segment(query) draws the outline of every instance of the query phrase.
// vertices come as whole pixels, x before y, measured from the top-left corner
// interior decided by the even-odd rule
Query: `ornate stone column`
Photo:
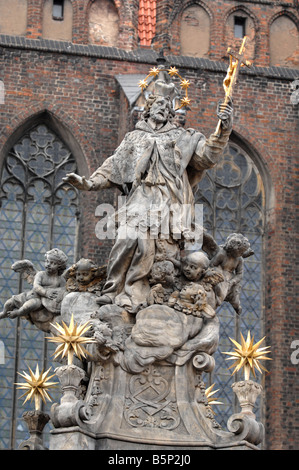
[[[90,420],[90,409],[84,401],[80,400],[80,384],[85,375],[84,370],[73,364],[70,365],[65,365],[60,367],[55,370],[57,376],[60,381],[63,395],[60,401],[60,404],[55,403],[51,409],[51,420],[54,427],[68,427],[80,424],[82,420]]]

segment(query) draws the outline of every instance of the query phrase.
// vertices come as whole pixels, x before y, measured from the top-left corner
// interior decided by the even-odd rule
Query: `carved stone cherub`
[[[203,275],[200,281],[199,282],[203,287],[205,290],[207,297],[207,302],[215,311],[218,305],[218,299],[215,292],[215,286],[221,282],[224,281],[224,277],[222,273],[217,269],[219,268],[208,268]]]
[[[218,306],[224,301],[229,302],[235,310],[237,314],[240,314],[242,310],[240,302],[240,284],[243,277],[244,265],[244,258],[251,256],[254,252],[251,250],[249,240],[240,233],[233,233],[228,236],[224,245],[218,246],[214,239],[209,235],[205,234],[204,239],[203,250],[206,250],[211,255],[210,267],[217,267],[223,275],[224,280],[215,286],[215,292],[218,299]]]
[[[3,311],[0,315],[0,319],[7,317],[12,318],[20,316],[29,316],[33,312],[45,309],[55,315],[60,314],[60,306],[65,290],[65,281],[62,274],[66,268],[68,257],[60,250],[55,248],[45,253],[45,271],[37,271],[31,261],[25,259],[17,262],[12,265],[12,269],[22,274],[29,284],[33,284],[32,290],[15,295],[5,303]]]
[[[211,318],[215,316],[215,311],[207,302],[207,296],[204,287],[198,283],[192,282],[187,284],[179,291],[173,292],[170,297],[168,301],[168,305],[176,310],[178,310],[188,315],[192,315],[198,317],[206,317]]]
[[[192,252],[184,257],[182,260],[182,272],[186,278],[190,281],[196,282],[200,280],[209,265],[209,259],[204,253],[200,252]]]
[[[102,289],[103,285],[106,275],[106,266],[99,267],[95,265],[93,261],[89,259],[81,258],[78,262],[71,266],[64,274],[65,279],[67,280],[66,284],[66,288],[68,292],[98,292]]]
[[[156,261],[153,265],[150,273],[149,282],[151,286],[150,292],[147,298],[148,305],[159,304],[166,303],[170,295],[176,288],[176,269],[172,261],[168,260],[163,260],[159,261]]]

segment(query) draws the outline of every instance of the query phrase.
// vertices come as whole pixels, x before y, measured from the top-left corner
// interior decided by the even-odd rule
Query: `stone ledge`
[[[127,51],[114,47],[110,47],[91,44],[75,44],[70,42],[45,39],[32,39],[21,36],[13,36],[0,34],[0,47],[2,47],[60,53],[69,55],[84,56],[102,59],[118,60],[122,61],[153,64],[157,64],[158,54],[156,51],[147,49],[139,49],[132,51]],[[227,69],[227,62],[223,61],[215,61],[203,58],[199,58],[186,56],[168,56],[167,59],[173,65],[179,67],[184,67],[192,69],[200,69],[225,73]],[[245,68],[241,70],[242,74],[280,79],[293,80],[299,77],[299,70],[295,69],[279,67],[262,67],[254,66],[249,69]]]
[[[257,450],[261,450],[261,448],[243,440],[231,444],[219,445],[205,442],[187,443],[163,443],[158,441],[154,442],[145,442],[142,440],[122,440],[115,436],[107,434],[99,436],[76,427],[69,428],[51,429],[50,450],[86,450],[125,451],[131,450],[138,451],[151,451],[156,450],[160,451],[171,450],[174,452],[179,452],[187,450],[191,453],[200,450]]]

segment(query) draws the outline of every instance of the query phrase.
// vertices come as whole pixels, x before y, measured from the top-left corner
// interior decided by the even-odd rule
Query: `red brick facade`
[[[296,172],[299,150],[298,133],[299,129],[298,104],[291,103],[292,83],[299,75],[299,69],[271,67],[269,56],[269,27],[275,16],[285,13],[298,25],[298,1],[197,1],[209,14],[212,19],[209,58],[184,57],[180,55],[179,32],[180,20],[184,7],[192,1],[157,0],[156,34],[152,49],[138,47],[138,0],[114,0],[120,19],[119,47],[107,48],[88,44],[88,10],[92,2],[83,0],[71,0],[73,7],[73,44],[42,39],[42,12],[43,0],[28,0],[27,38],[0,35],[0,49],[1,79],[5,86],[5,104],[0,105],[0,166],[17,133],[39,115],[52,116],[61,132],[61,137],[67,140],[73,148],[81,174],[93,172],[104,159],[112,153],[131,124],[129,105],[115,77],[120,74],[147,74],[157,58],[157,50],[164,46],[165,54],[190,82],[191,111],[187,112],[186,127],[198,128],[207,135],[213,131],[217,122],[215,115],[216,104],[223,95],[222,83],[227,65],[225,57],[228,40],[225,36],[225,22],[231,12],[238,7],[249,14],[256,26],[254,68],[243,71],[234,99],[235,109],[234,131],[251,149],[265,186],[266,222],[264,272],[265,296],[265,334],[272,350],[272,361],[267,365],[270,372],[266,377],[265,405],[266,449],[294,449],[299,446],[298,385],[298,366],[291,362],[291,342],[299,339],[299,314],[296,310],[298,286],[298,251],[297,247],[298,217],[296,206],[298,190],[298,176]],[[81,235],[81,255],[102,262],[106,261],[111,246],[109,241],[98,241],[94,232],[96,223],[95,208],[100,201],[114,202],[116,192],[110,190],[104,195],[86,193],[82,194]]]

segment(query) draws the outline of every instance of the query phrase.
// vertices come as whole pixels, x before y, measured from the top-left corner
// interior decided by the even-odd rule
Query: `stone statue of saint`
[[[154,94],[148,98],[141,118],[133,131],[127,134],[113,155],[106,159],[102,165],[87,179],[74,173],[68,174],[64,180],[80,190],[95,191],[117,186],[126,196],[126,201],[117,214],[118,228],[115,241],[108,262],[106,283],[98,302],[102,304],[114,303],[134,313],[138,310],[150,292],[148,278],[157,254],[161,255],[161,249],[165,254],[164,259],[179,259],[180,247],[188,237],[188,228],[184,223],[185,207],[194,219],[194,201],[192,187],[198,183],[206,170],[216,165],[222,152],[228,141],[232,126],[232,104],[218,104],[217,116],[222,122],[220,135],[213,134],[208,138],[198,131],[179,127],[173,122],[175,112],[172,104],[177,90],[173,83],[168,83],[161,72],[155,83]],[[174,224],[171,215],[168,219],[165,236],[165,218],[171,207],[179,208],[179,223]],[[155,211],[161,215],[154,217]],[[136,216],[137,212],[142,218]]]
[[[232,103],[218,105],[217,115],[220,121],[215,132],[208,138],[196,130],[179,127],[174,123],[175,111],[173,105],[176,89],[174,84],[169,82],[161,69],[158,73],[154,86],[154,93],[148,98],[141,118],[132,132],[127,133],[117,150],[87,179],[71,172],[63,179],[80,190],[95,191],[113,187],[119,188],[125,196],[123,203],[116,213],[117,232],[107,265],[99,267],[91,260],[81,259],[66,272],[68,294],[64,297],[61,307],[61,318],[64,322],[72,313],[77,321],[90,321],[92,340],[80,379],[85,375],[86,393],[80,389],[81,400],[68,402],[67,394],[52,410],[54,448],[68,448],[72,439],[75,446],[86,445],[93,449],[112,449],[119,441],[124,449],[136,448],[153,449],[160,448],[186,449],[230,448],[231,443],[243,446],[246,438],[253,444],[258,444],[262,437],[261,426],[245,413],[232,416],[229,432],[223,431],[215,420],[206,395],[202,373],[210,373],[216,364],[213,355],[218,347],[220,323],[216,310],[222,301],[230,301],[236,308],[240,308],[238,295],[244,257],[250,255],[248,243],[242,243],[238,234],[232,234],[233,245],[218,246],[215,240],[203,230],[199,233],[192,188],[199,182],[206,170],[217,164],[228,141],[232,127]],[[199,242],[202,234],[202,249],[205,253],[190,249],[188,242]],[[75,425],[76,435],[73,439],[71,428],[60,430]],[[79,414],[86,409],[87,420]],[[78,425],[82,437],[78,438]]]

